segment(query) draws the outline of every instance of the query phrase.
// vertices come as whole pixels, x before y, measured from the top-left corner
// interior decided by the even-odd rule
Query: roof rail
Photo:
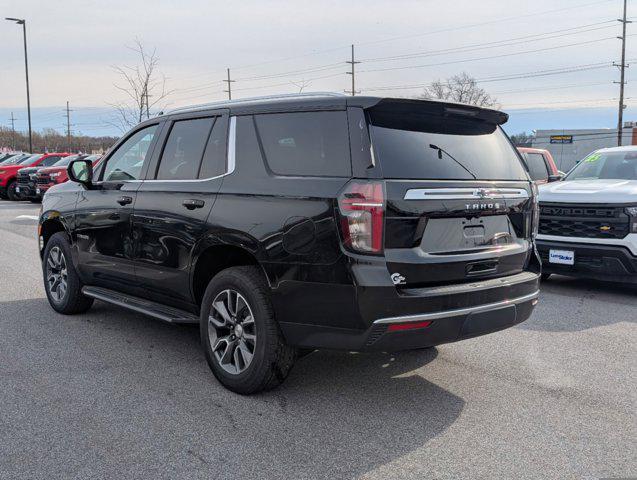
[[[323,97],[327,96],[336,97],[346,96],[342,93],[330,92],[308,92],[306,93],[280,94],[275,95],[251,97],[232,100],[226,100],[207,103],[183,107],[178,107],[159,114],[160,115],[164,115],[183,112],[202,110],[223,106],[254,101],[301,98],[316,97]]]

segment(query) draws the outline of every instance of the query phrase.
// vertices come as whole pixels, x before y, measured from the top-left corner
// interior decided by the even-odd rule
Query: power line
[[[475,80],[479,83],[487,83],[499,81],[511,80],[561,74],[604,68],[608,68],[612,66],[612,61],[610,61],[596,63],[575,65],[574,66],[543,70],[532,71],[528,72],[488,77]],[[362,89],[364,91],[376,91],[393,90],[408,89],[423,88],[431,86],[431,83],[420,83],[418,84],[408,84],[370,87]]]
[[[555,9],[508,17],[487,21],[435,30],[431,30],[423,33],[399,36],[387,39],[358,43],[359,46],[364,45],[371,45],[381,43],[385,43],[405,39],[426,36],[453,31],[468,29],[482,26],[511,21],[515,21],[531,17],[571,10],[578,8],[579,9],[590,6],[604,3],[608,3],[615,0],[601,0],[599,1],[591,2],[584,4],[574,6]]]
[[[423,57],[433,56],[452,53],[462,53],[466,52],[514,45],[528,43],[528,41],[541,41],[605,29],[612,28],[615,21],[615,19],[591,24],[584,25],[542,33],[510,38],[496,41],[465,45],[457,47],[391,56],[366,59],[362,60],[367,63],[381,62]],[[581,29],[599,25],[606,25],[604,26],[595,28]],[[559,33],[561,32],[570,32],[568,33]]]
[[[617,37],[604,37],[606,38],[597,39],[574,43],[523,51],[496,55],[458,60],[427,64],[402,66],[398,67],[390,67],[377,69],[363,70],[360,73],[393,71],[398,70],[415,69],[436,66],[440,66],[461,63],[465,63],[483,60],[509,57],[532,53],[536,53],[540,52],[590,44],[614,39]]]

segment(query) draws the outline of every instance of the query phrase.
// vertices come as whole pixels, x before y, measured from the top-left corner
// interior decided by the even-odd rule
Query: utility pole
[[[15,150],[16,141],[15,140],[15,121],[16,119],[13,112],[11,112],[11,117],[10,117],[12,133],[12,149]]]
[[[352,43],[351,48],[351,60],[345,62],[351,65],[351,72],[345,72],[351,76],[351,91],[345,91],[345,93],[351,93],[352,97],[356,95],[356,93],[360,93],[355,90],[355,65],[361,63],[360,61],[355,61],[354,45]]]
[[[145,91],[145,95],[146,111],[147,119],[151,118],[150,117],[149,112],[149,97],[148,88],[146,88]]]
[[[633,23],[626,19],[627,13],[627,0],[623,0],[623,18],[618,20],[622,25],[622,36],[618,37],[622,42],[621,53],[621,65],[613,64],[620,68],[620,81],[615,83],[619,83],[620,85],[619,105],[618,112],[617,139],[618,146],[622,146],[623,120],[623,111],[625,107],[624,102],[625,72],[625,68],[629,66],[625,62],[626,38],[626,27],[627,23]]]
[[[33,153],[32,142],[32,126],[31,121],[30,98],[29,85],[28,68],[27,49],[26,26],[26,19],[21,19],[8,17],[4,20],[12,21],[23,27],[24,52],[25,66],[26,82],[27,104],[28,123],[29,135],[29,152]]]
[[[69,101],[67,101],[66,103],[66,107],[67,127],[67,152],[71,153],[71,139],[70,120],[70,116]]]
[[[231,80],[230,71],[229,67],[228,69],[227,67],[227,79],[222,81],[228,84],[228,89],[223,91],[228,93],[228,99],[230,100],[232,99],[231,92],[231,83],[234,83],[235,81],[236,80]]]

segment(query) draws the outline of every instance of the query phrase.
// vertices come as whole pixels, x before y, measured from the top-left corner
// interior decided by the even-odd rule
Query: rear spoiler
[[[425,100],[385,98],[366,108],[371,113],[381,115],[397,116],[409,114],[430,115],[449,118],[451,117],[462,118],[467,120],[472,119],[493,125],[501,125],[507,122],[509,117],[506,113],[496,110],[458,103],[453,103],[435,100]]]

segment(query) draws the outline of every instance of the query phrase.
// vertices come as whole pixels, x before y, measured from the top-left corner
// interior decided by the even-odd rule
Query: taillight
[[[384,213],[385,207],[383,182],[375,181],[354,180],[347,184],[339,196],[338,202],[343,238],[346,248],[362,253],[369,253],[378,254],[383,252]]]

